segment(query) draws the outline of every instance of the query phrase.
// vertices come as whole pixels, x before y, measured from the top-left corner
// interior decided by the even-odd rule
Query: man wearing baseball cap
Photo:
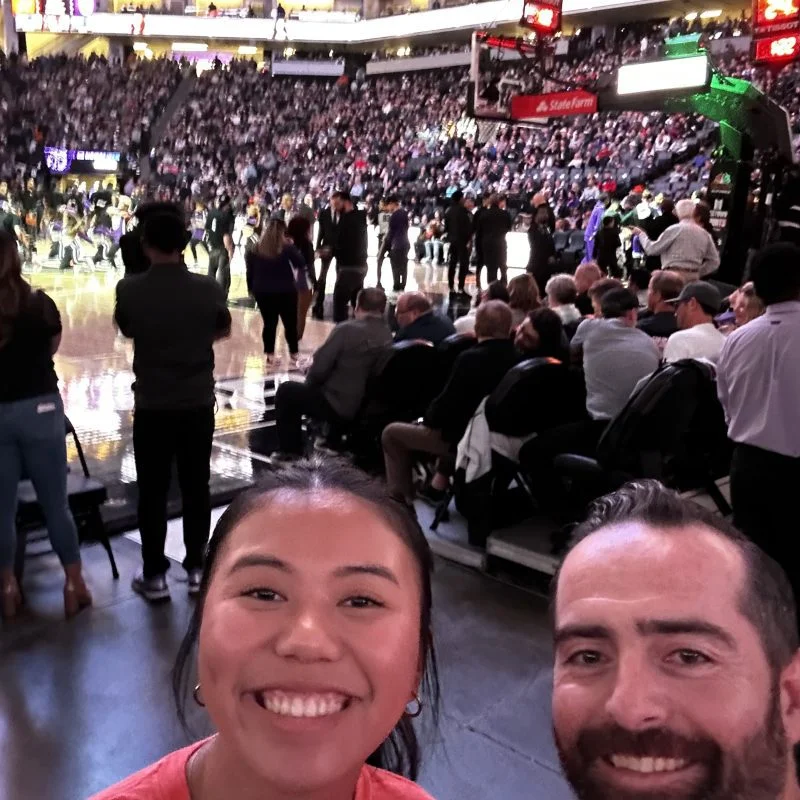
[[[664,360],[669,363],[688,358],[709,360],[716,365],[726,338],[716,327],[713,320],[719,312],[722,300],[718,289],[710,283],[703,281],[694,281],[685,285],[678,297],[669,302],[675,305],[679,330],[669,337],[664,352]]]

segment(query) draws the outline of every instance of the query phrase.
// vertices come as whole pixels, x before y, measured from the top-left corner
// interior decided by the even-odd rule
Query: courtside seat
[[[573,489],[572,505],[579,514],[587,502],[604,493],[618,488],[627,481],[639,478],[654,478],[679,491],[702,489],[710,496],[723,516],[732,512],[715,481],[729,473],[731,452],[722,409],[717,397],[713,366],[699,361],[687,359],[663,366],[640,387],[605,431],[599,442],[595,459],[566,453],[554,460],[554,468],[569,480]]]
[[[459,355],[477,344],[477,340],[473,334],[462,334],[456,333],[445,338],[436,348],[439,361],[439,385],[442,389],[450,377],[455,362]]]
[[[485,409],[487,425],[492,432],[515,438],[527,437],[544,430],[577,420],[585,415],[581,375],[556,359],[537,358],[527,360],[513,367],[487,399]],[[531,493],[524,476],[516,463],[493,452],[491,472],[473,483],[455,486],[456,506],[468,522],[469,543],[474,546],[483,547],[490,533],[497,525],[508,521],[504,517],[513,517],[514,506],[508,502],[507,491],[513,480],[529,497]],[[450,496],[437,509],[431,528],[434,531],[445,516]]]
[[[118,580],[119,574],[100,510],[107,498],[107,489],[103,484],[90,476],[88,466],[77,434],[70,420],[66,418],[66,436],[72,436],[81,466],[81,473],[67,472],[67,492],[70,509],[75,519],[81,542],[95,541],[100,543],[107,552],[113,577]],[[20,580],[24,569],[24,560],[27,540],[30,532],[44,524],[44,520],[37,498],[35,488],[30,480],[22,480],[18,486],[17,497],[18,501],[17,518],[18,544],[16,554],[15,570]]]

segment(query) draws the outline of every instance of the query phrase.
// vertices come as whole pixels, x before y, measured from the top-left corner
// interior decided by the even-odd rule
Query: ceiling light
[[[148,46],[146,42],[133,42],[133,50],[138,52],[142,52],[148,49]]]
[[[700,15],[700,19],[713,19],[722,16],[723,12],[721,9],[715,9],[713,10],[709,10],[703,11]]]
[[[203,52],[207,51],[209,46],[207,43],[191,42],[173,42],[171,47],[174,52]]]
[[[695,12],[690,12],[685,15],[684,19],[687,21],[691,22],[697,19],[699,13]]]
[[[257,54],[258,50],[257,46],[240,45],[237,52],[241,55],[253,55]]]

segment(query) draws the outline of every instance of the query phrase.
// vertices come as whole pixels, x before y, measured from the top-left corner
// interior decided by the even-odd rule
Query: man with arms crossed
[[[554,582],[555,651],[553,713],[555,738],[564,771],[579,800],[799,800],[792,749],[800,738],[800,662],[795,611],[789,582],[778,565],[724,520],[652,481],[629,485],[595,503],[587,520],[574,532],[577,543],[566,557]]]

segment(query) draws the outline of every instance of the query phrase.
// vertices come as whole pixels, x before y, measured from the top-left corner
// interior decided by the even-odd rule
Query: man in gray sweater
[[[277,390],[275,402],[279,450],[271,455],[274,461],[291,460],[303,456],[302,417],[306,416],[334,424],[354,419],[363,401],[368,379],[386,356],[393,339],[384,317],[386,297],[381,289],[369,288],[359,291],[354,319],[341,323],[332,330],[327,340],[317,351],[305,382],[289,381],[282,383]]]

